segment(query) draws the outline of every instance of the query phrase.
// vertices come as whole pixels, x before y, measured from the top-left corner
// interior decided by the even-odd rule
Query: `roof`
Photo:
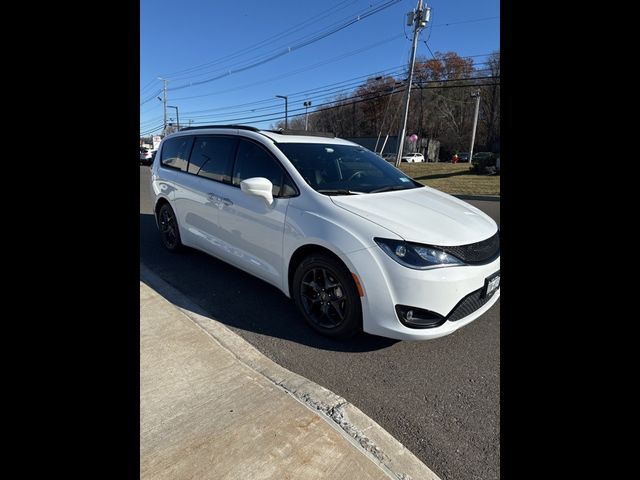
[[[201,126],[184,128],[167,136],[166,138],[183,135],[192,134],[211,134],[215,133],[222,134],[237,134],[246,132],[246,136],[251,137],[255,134],[258,134],[268,138],[277,143],[313,143],[351,145],[357,145],[356,143],[336,137],[332,134],[319,132],[311,132],[288,130],[280,131],[260,130],[254,127],[237,125],[212,125],[210,126]]]
[[[287,133],[286,134],[273,132],[274,131],[261,130],[259,133],[269,138],[278,143],[314,143],[331,144],[352,145],[356,145],[355,143],[339,138],[331,136],[308,135]]]

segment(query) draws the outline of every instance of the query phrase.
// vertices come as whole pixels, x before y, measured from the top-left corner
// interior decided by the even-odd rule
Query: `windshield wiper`
[[[372,190],[368,193],[376,193],[389,191],[410,189],[411,187],[408,188],[401,185],[394,185],[392,186],[387,186],[377,189]]]
[[[318,189],[317,192],[320,193],[330,195],[356,195],[363,194],[366,192],[353,191],[345,189]]]

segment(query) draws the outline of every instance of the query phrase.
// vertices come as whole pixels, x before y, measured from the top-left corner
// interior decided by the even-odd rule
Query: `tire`
[[[362,331],[362,307],[358,291],[350,272],[340,261],[326,254],[319,253],[310,255],[301,262],[296,269],[292,284],[292,295],[296,305],[309,325],[318,332],[329,337],[341,339],[348,339]]]
[[[162,245],[170,252],[175,253],[181,251],[183,247],[180,236],[177,220],[174,211],[168,203],[164,203],[158,213],[158,226]]]

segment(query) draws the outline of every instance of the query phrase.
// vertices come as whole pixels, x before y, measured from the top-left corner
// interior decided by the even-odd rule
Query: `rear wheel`
[[[349,271],[340,261],[326,254],[312,254],[299,264],[295,272],[293,282],[293,299],[306,320],[315,330],[324,335],[343,339],[350,338],[362,330],[362,312],[361,303],[357,288]]]
[[[165,248],[171,252],[178,252],[182,247],[177,220],[174,211],[168,203],[164,203],[158,213],[158,224],[162,243]]]

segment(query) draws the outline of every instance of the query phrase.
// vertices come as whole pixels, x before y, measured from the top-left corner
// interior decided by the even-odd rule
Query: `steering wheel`
[[[361,175],[367,173],[363,171],[357,171],[351,175],[348,180],[349,181],[353,180],[356,176]]]

